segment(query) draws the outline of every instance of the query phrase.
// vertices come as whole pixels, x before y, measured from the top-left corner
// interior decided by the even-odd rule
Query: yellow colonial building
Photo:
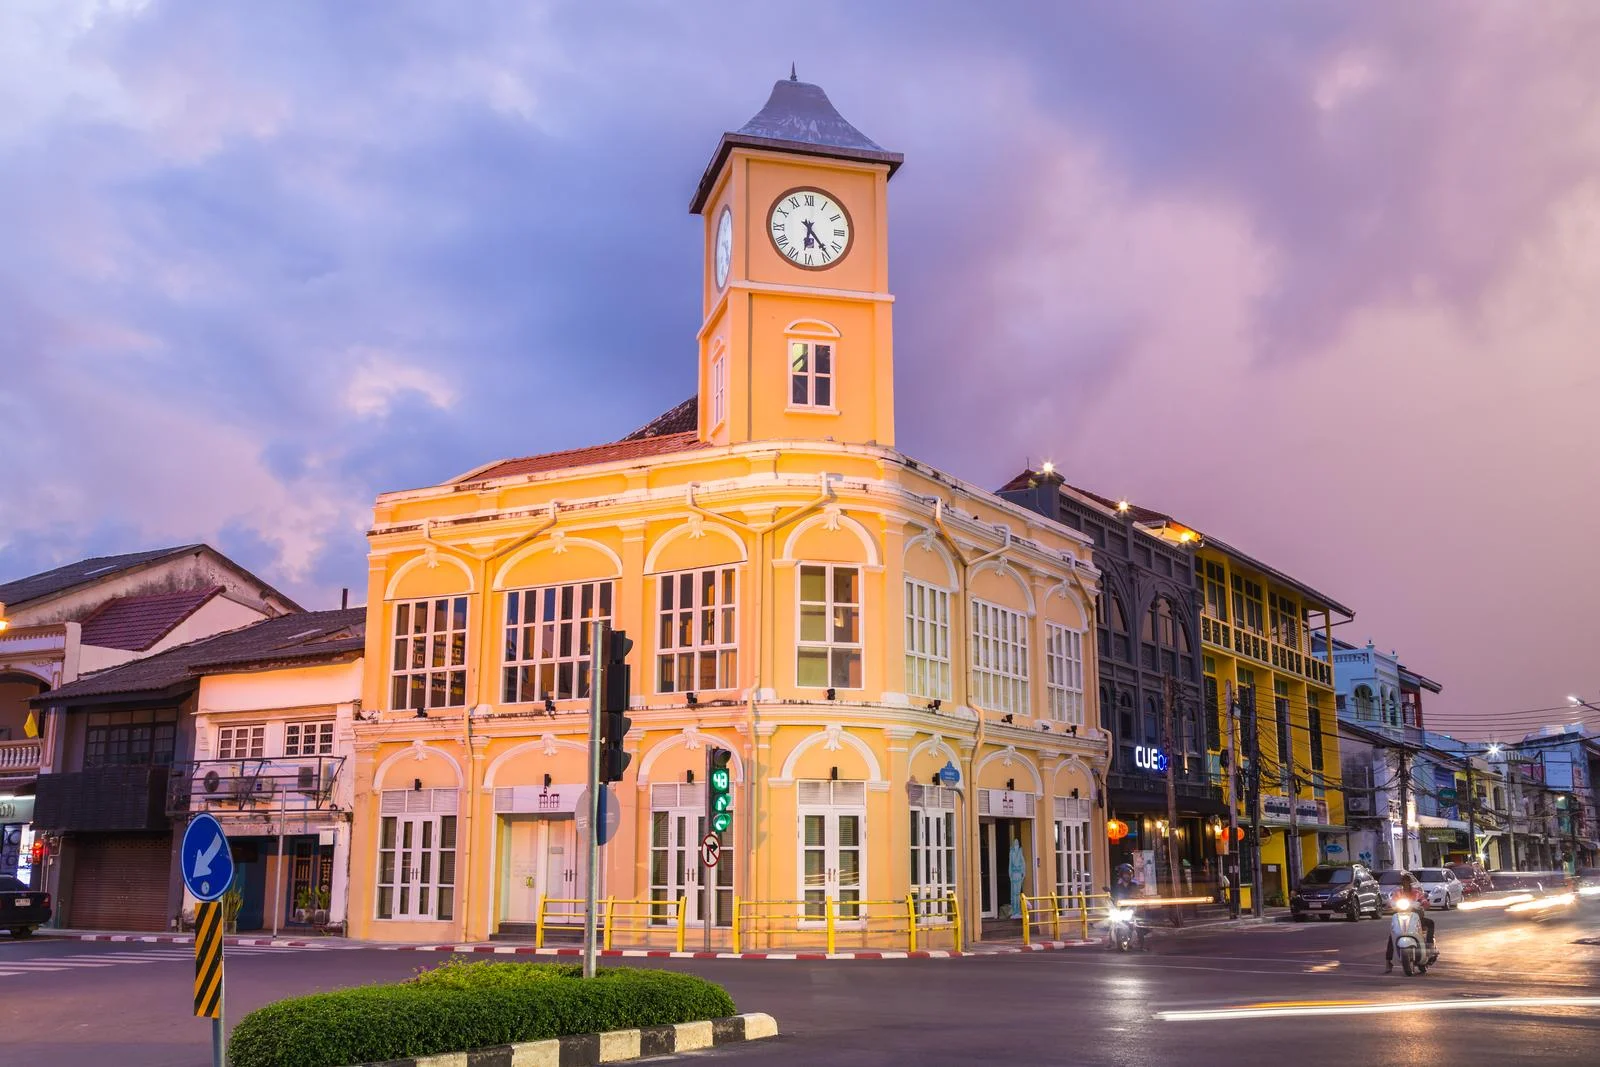
[[[819,943],[951,945],[1015,932],[1015,897],[1072,894],[1106,883],[1099,788],[1108,745],[1098,723],[1092,626],[1099,579],[1083,536],[896,451],[887,215],[889,181],[901,161],[849,126],[818,87],[789,78],[745,127],[723,136],[690,205],[706,223],[697,397],[625,439],[591,448],[489,463],[445,484],[380,496],[370,534],[366,677],[355,741],[350,933],[362,939],[444,941],[524,934],[584,893],[583,824],[577,813],[586,775],[591,620],[604,619],[633,637],[631,767],[617,786],[621,822],[603,853],[600,889],[621,941],[670,943],[674,925],[746,948]],[[699,857],[708,746],[730,750],[736,813],[704,912]]]
[[[1203,535],[1164,515],[1138,508],[1143,526],[1168,539],[1196,546],[1196,579],[1201,592],[1201,641],[1205,699],[1221,728],[1217,733],[1231,760],[1237,752],[1236,803],[1241,827],[1251,823],[1245,769],[1254,743],[1259,779],[1260,853],[1266,902],[1285,903],[1299,876],[1320,862],[1348,862],[1334,679],[1331,627],[1354,617],[1352,610],[1306,584],[1209,535]],[[1232,715],[1226,701],[1230,691],[1235,699]]]

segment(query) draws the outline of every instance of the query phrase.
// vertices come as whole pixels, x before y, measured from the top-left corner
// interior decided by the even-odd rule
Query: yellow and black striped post
[[[223,1013],[224,967],[223,908],[220,902],[202,902],[197,904],[195,945],[196,959],[196,973],[194,1003],[194,1014],[198,1017],[209,1017],[212,1021],[213,1067],[223,1067]]]
[[[222,1011],[223,973],[223,908],[219,902],[202,902],[197,905],[195,948],[196,954],[196,973],[194,1003],[195,1016],[220,1019]]]

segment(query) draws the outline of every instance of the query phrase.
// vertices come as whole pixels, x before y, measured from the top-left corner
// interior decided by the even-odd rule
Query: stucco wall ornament
[[[557,751],[557,739],[555,734],[550,732],[544,732],[541,737],[544,755],[548,757],[553,757]]]
[[[842,731],[841,727],[837,725],[829,725],[825,730],[824,750],[829,751],[838,751],[842,746],[842,741],[841,737]]]
[[[555,555],[565,554],[568,550],[566,543],[566,531],[556,530],[549,535],[552,547],[551,550]]]
[[[428,753],[426,743],[421,739],[414,739],[411,746],[412,748],[411,757],[416,761],[420,762],[425,761],[428,757]]]
[[[685,524],[688,531],[687,536],[692,540],[702,539],[705,535],[705,518],[698,513],[694,513],[689,516]]]
[[[823,525],[825,529],[831,532],[836,532],[839,528],[843,510],[837,504],[829,504],[822,509],[824,520]]]
[[[697,751],[701,748],[703,740],[698,726],[692,724],[684,728],[683,733],[685,747],[691,751]]]

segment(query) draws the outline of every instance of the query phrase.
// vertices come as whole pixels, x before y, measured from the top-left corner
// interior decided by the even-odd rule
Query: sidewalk
[[[734,952],[719,950],[685,950],[618,948],[598,951],[597,956],[610,959],[638,959],[848,960],[945,959],[969,956],[991,956],[1094,947],[1101,942],[1094,939],[1087,941],[1037,941],[1025,946],[1018,940],[983,941],[964,950],[856,950],[831,953],[811,950]],[[329,950],[346,949],[577,958],[582,956],[581,947],[572,943],[540,947],[525,943],[491,942],[397,944],[390,942],[354,941],[339,937],[289,938],[252,935],[228,935],[223,942],[229,946],[293,948]],[[39,929],[34,937],[73,941],[190,945],[194,939],[192,934],[97,931],[70,929]]]

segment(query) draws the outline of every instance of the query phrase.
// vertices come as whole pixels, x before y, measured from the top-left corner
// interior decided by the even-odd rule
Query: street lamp
[[[1568,694],[1567,699],[1568,703],[1575,706],[1581,706],[1596,711],[1600,711],[1600,706],[1584,700],[1577,695],[1573,694]]]
[[[0,633],[2,633],[9,627],[9,621],[5,616],[5,604],[0,601]]]

